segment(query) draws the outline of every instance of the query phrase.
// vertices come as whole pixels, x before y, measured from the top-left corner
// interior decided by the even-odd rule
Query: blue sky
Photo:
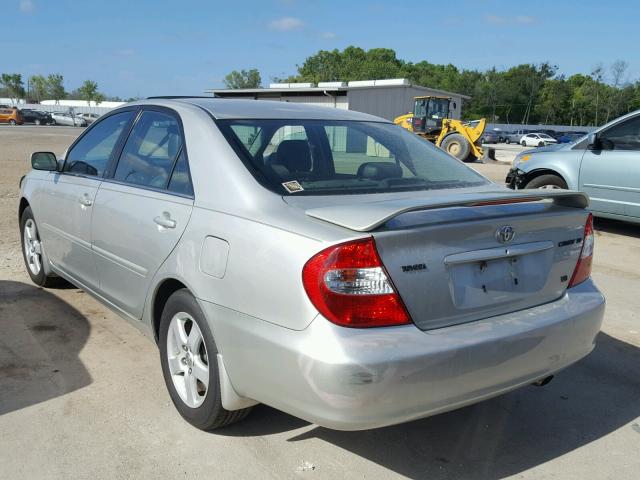
[[[628,80],[640,79],[640,59],[637,52],[640,36],[637,22],[640,6],[636,0],[611,0],[607,2],[593,0],[519,1],[485,0],[448,2],[325,0],[164,1],[159,0],[1,0],[3,24],[0,45],[0,72],[19,72],[26,76],[35,74],[60,73],[64,75],[66,88],[71,91],[87,78],[96,80],[104,93],[123,97],[169,94],[201,94],[204,89],[221,86],[224,75],[235,69],[258,68],[266,85],[273,76],[284,76],[296,73],[296,65],[320,49],[332,49],[355,45],[363,48],[386,47],[395,49],[399,58],[415,62],[425,59],[434,63],[451,63],[463,68],[506,68],[519,63],[552,62],[565,74],[588,73],[600,62],[608,65],[618,58],[629,62]]]

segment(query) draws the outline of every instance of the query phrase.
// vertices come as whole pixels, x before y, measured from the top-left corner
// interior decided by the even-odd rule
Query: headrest
[[[390,162],[367,162],[360,165],[357,172],[357,176],[360,178],[378,180],[390,178],[402,178],[402,169],[398,164]]]
[[[283,140],[278,146],[274,163],[285,166],[290,172],[309,172],[312,168],[312,161],[309,146],[307,140]]]

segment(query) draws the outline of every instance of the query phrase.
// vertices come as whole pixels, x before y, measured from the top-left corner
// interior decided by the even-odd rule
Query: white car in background
[[[67,113],[57,112],[52,112],[51,115],[56,125],[75,126],[79,126],[83,127],[87,126],[87,121],[77,116],[73,116]]]
[[[520,140],[520,144],[523,146],[528,146],[541,147],[552,144],[556,144],[557,140],[547,134],[543,133],[528,133],[530,134],[523,135]]]
[[[100,115],[93,113],[79,113],[74,116],[78,119],[84,120],[88,125],[94,122]]]

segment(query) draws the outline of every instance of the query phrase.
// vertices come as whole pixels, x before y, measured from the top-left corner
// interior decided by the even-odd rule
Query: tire
[[[524,140],[520,142],[521,146],[525,147],[527,146],[526,141],[524,141]]]
[[[508,138],[505,140],[506,144],[510,144],[511,142],[509,138]]]
[[[42,122],[38,119],[37,118],[34,122],[36,126],[39,126],[41,123]]]
[[[52,287],[64,283],[63,279],[55,275],[45,273],[45,259],[42,253],[42,246],[39,235],[37,226],[31,208],[27,206],[20,217],[20,227],[22,251],[26,269],[33,283],[42,287]]]
[[[545,146],[544,142],[539,142],[538,145],[538,147],[543,147]]]
[[[560,176],[553,174],[545,174],[534,178],[525,185],[525,189],[569,189],[566,183]]]
[[[14,119],[10,119],[9,122],[9,123],[11,126],[15,126],[16,125],[16,121]]]
[[[469,155],[471,148],[468,141],[463,135],[454,133],[449,135],[444,138],[440,146],[441,149],[452,155],[460,160],[465,160]]]
[[[186,289],[180,289],[170,296],[162,312],[159,336],[160,357],[164,379],[171,398],[180,415],[190,424],[202,430],[209,431],[226,426],[244,419],[248,415],[252,408],[229,411],[222,406],[216,344],[205,317],[196,300]],[[208,379],[206,385],[199,378]],[[200,372],[201,378],[196,371]]]

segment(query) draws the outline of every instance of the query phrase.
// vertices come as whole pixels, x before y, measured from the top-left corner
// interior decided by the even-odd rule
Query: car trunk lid
[[[305,212],[310,216],[361,232],[371,232],[385,267],[414,322],[419,328],[427,330],[481,319],[527,308],[556,300],[564,294],[580,254],[584,226],[588,213],[584,208],[588,203],[587,197],[580,193],[564,191],[533,191],[522,193],[506,191],[486,191],[416,198],[400,198],[384,201],[355,203],[311,208]]]

